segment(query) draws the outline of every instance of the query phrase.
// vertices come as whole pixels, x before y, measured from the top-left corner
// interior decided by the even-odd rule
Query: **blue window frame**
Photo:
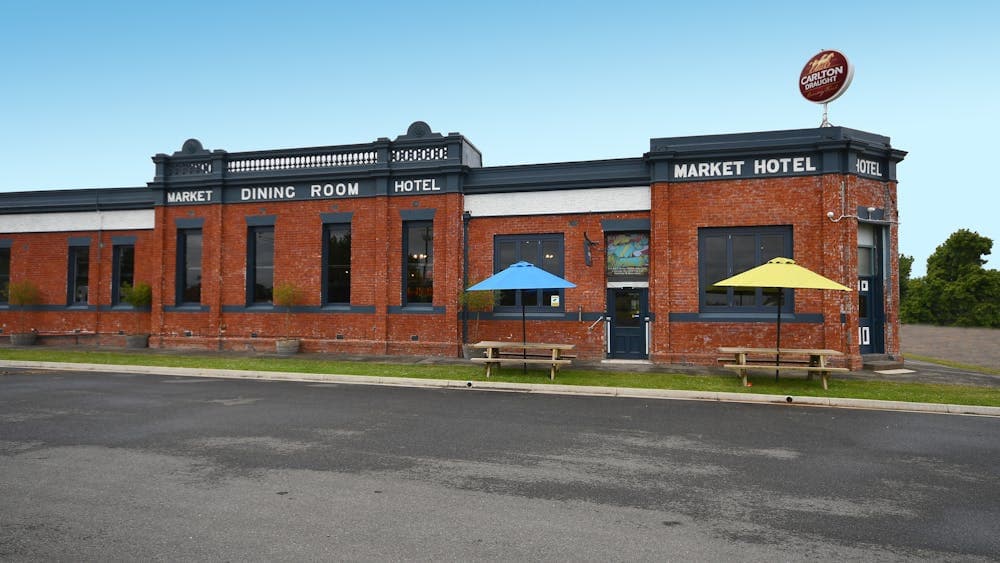
[[[433,221],[403,221],[403,241],[404,255],[403,306],[431,307],[433,302],[433,272],[434,268],[433,243]]]
[[[135,258],[135,245],[128,244],[128,245],[113,245],[112,296],[112,305],[120,305],[122,302],[123,292],[123,288],[134,286],[135,280],[134,276]]]
[[[178,229],[177,256],[177,264],[176,301],[177,305],[191,304],[201,304],[202,273],[202,229]]]
[[[5,305],[9,303],[9,287],[11,267],[11,250],[9,246],[3,246],[0,240],[0,303]]]
[[[762,264],[775,257],[792,258],[792,226],[762,226],[752,227],[701,228],[698,231],[699,255],[699,312],[742,313],[774,313],[777,304],[778,290],[766,288],[713,287],[714,283]],[[781,311],[794,311],[792,290],[785,290]]]
[[[274,286],[274,254],[275,234],[273,226],[253,226],[248,228],[246,281],[247,305],[272,303]]]
[[[324,303],[334,305],[349,305],[351,301],[351,222],[339,222],[324,224],[324,266],[323,273]]]
[[[67,294],[67,306],[86,306],[89,301],[89,257],[90,251],[89,244],[85,245],[70,245],[69,252]]]
[[[564,236],[560,234],[527,234],[523,235],[495,235],[494,240],[494,274],[519,261],[526,261],[557,276],[564,277]],[[536,290],[510,290],[500,291],[498,303],[493,310],[497,312],[520,312],[523,304],[525,311],[538,312],[560,312],[564,310],[563,289],[538,289]],[[558,296],[558,307],[551,306],[553,296]]]

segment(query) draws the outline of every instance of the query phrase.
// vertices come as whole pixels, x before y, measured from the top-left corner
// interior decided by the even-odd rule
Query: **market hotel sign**
[[[818,171],[813,156],[790,156],[786,157],[738,160],[712,161],[700,161],[674,164],[672,174],[673,179],[739,177],[750,177],[776,175],[784,175],[814,173]]]

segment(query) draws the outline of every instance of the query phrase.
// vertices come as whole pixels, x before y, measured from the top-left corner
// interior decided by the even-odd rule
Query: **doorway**
[[[883,232],[879,226],[871,224],[861,223],[858,228],[858,291],[859,305],[858,314],[859,318],[858,339],[861,354],[881,354],[885,352],[884,339],[885,308],[882,288],[884,283]]]
[[[648,359],[648,325],[649,321],[648,302],[648,288],[622,287],[624,288],[608,288],[607,295],[609,328],[608,354],[611,359]]]

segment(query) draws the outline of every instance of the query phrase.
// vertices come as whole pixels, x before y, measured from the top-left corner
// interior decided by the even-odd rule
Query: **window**
[[[135,249],[134,245],[113,245],[112,298],[112,305],[117,305],[121,304],[124,288],[134,286],[135,281],[134,277]]]
[[[68,280],[67,289],[68,287],[67,304],[70,306],[85,306],[88,304],[89,290],[89,245],[87,246],[70,246],[69,251]]]
[[[200,304],[201,300],[202,270],[202,229],[178,229],[177,289],[176,300],[178,305],[187,304]]]
[[[9,247],[0,247],[0,304],[5,304],[9,303],[9,289],[10,275],[11,255]]]
[[[246,271],[247,279],[246,283],[248,304],[263,304],[272,302],[274,285],[274,226],[255,226],[248,229],[248,259]]]
[[[497,235],[494,240],[494,272],[498,272],[519,261],[525,261],[560,277],[564,277],[564,243],[562,234],[550,234],[548,235]],[[497,311],[520,309],[522,305],[528,310],[541,311],[563,310],[563,289],[540,289],[536,290],[509,290],[501,291]],[[553,296],[558,304],[553,308]]]
[[[858,225],[858,276],[874,276],[877,272],[877,266],[875,258],[876,254],[876,233],[875,226],[871,224],[862,223]]]
[[[351,292],[351,280],[350,276],[351,258],[351,223],[333,223],[324,226],[325,262],[324,294],[325,304],[350,304]]]
[[[773,312],[778,294],[777,290],[765,288],[747,288],[713,287],[712,284],[762,264],[775,257],[792,257],[792,235],[791,226],[769,227],[699,228],[699,268],[700,312]],[[791,291],[787,289],[783,301],[783,310],[792,310]]]
[[[404,239],[403,243],[405,254],[404,306],[415,305],[431,305],[433,301],[433,225],[432,221],[404,221],[403,226]]]

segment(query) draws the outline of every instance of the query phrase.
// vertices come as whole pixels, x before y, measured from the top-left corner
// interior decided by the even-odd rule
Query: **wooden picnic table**
[[[484,350],[484,357],[472,357],[471,362],[484,364],[487,378],[492,375],[494,367],[516,364],[527,365],[548,365],[550,369],[550,379],[554,379],[555,374],[561,366],[572,364],[572,357],[564,353],[575,349],[574,344],[498,341],[482,341],[472,345],[473,348]]]
[[[733,363],[727,363],[723,367],[737,371],[742,379],[743,386],[748,386],[748,372],[751,368],[778,372],[783,371],[805,371],[811,377],[815,374],[819,374],[822,380],[823,389],[828,389],[828,378],[831,373],[838,372],[849,372],[847,368],[828,366],[830,358],[844,356],[842,352],[830,349],[770,348],[748,347],[720,347],[717,352],[733,357]],[[779,357],[782,363],[776,363]],[[728,357],[721,360],[728,361]]]

